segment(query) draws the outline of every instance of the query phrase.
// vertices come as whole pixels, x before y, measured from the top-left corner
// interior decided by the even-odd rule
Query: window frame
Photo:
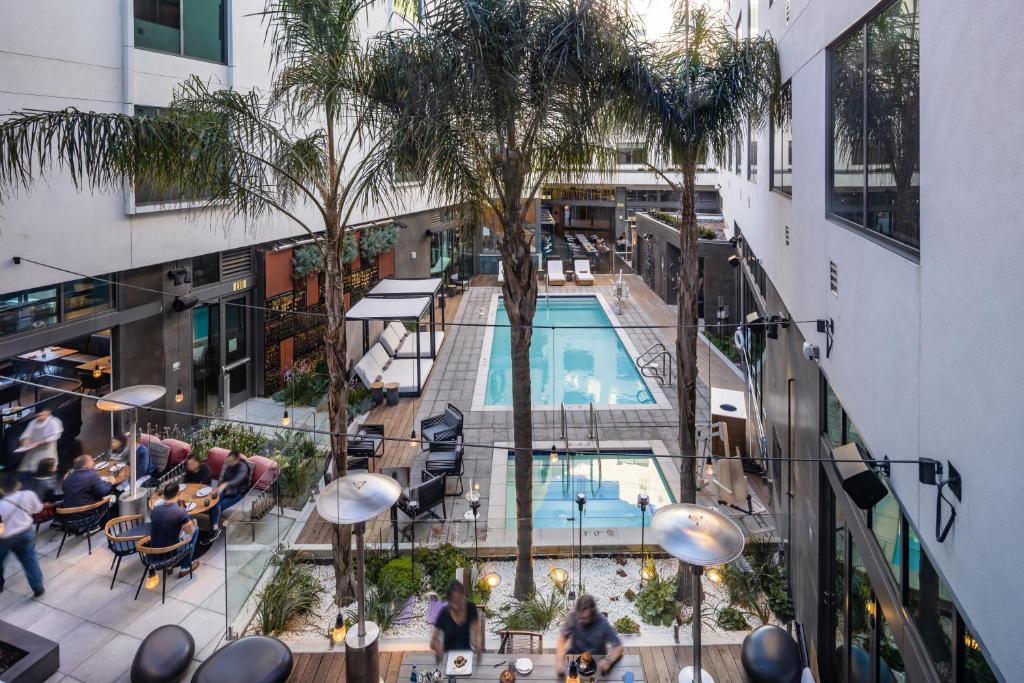
[[[869,48],[867,37],[868,26],[875,19],[903,0],[888,0],[873,8],[827,46],[826,54],[826,148],[824,157],[825,165],[825,219],[832,223],[857,233],[872,242],[915,263],[920,263],[920,246],[915,247],[881,233],[866,226],[868,200],[867,135],[863,136],[861,157],[864,161],[864,173],[862,210],[865,226],[833,213],[831,209],[834,181],[835,131],[834,121],[835,111],[832,90],[836,50],[844,43],[859,32],[864,33],[861,60],[861,65],[864,70],[862,93],[863,111],[867,111],[868,78],[867,71]],[[920,245],[920,218],[918,228],[918,241]],[[917,159],[920,164],[920,139]]]
[[[791,165],[788,172],[789,184],[777,185],[775,181],[776,169],[776,151],[777,131],[789,130],[789,145],[793,145],[792,116],[784,125],[778,126],[774,116],[769,116],[769,127],[770,131],[769,138],[769,166],[770,170],[769,179],[769,189],[792,200],[793,192],[793,171]],[[788,139],[783,133],[782,138],[783,144]],[[785,168],[785,162],[783,158],[781,168]],[[781,189],[783,187],[788,187],[789,191]],[[782,154],[786,151],[783,145]],[[786,174],[783,170],[782,174],[785,178]]]
[[[152,47],[139,46],[135,38],[135,23],[136,19],[133,6],[133,13],[132,48],[157,54],[168,55],[228,67],[229,20],[229,0],[222,0],[221,5],[220,27],[221,39],[221,51],[222,55],[220,60],[215,60],[203,57],[186,54],[184,50],[185,39],[184,16],[184,4],[187,0],[178,0],[179,18],[179,52],[171,52]]]

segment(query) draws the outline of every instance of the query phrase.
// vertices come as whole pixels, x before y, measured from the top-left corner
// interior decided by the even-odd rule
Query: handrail
[[[596,459],[598,468],[597,488],[593,488],[594,480],[593,475],[591,475],[591,481],[592,485],[591,492],[592,496],[595,496],[603,483],[603,466],[601,456],[599,433],[597,415],[593,402],[589,403],[589,438],[594,440],[595,446],[596,457],[591,460],[591,466]]]
[[[674,358],[662,343],[656,343],[641,354],[635,361],[643,376],[655,378],[660,386],[672,386],[674,374]]]
[[[665,345],[659,342],[653,345],[637,357],[636,362],[637,366],[644,366],[648,362],[644,357],[653,352],[664,352],[666,351]],[[657,353],[651,358],[657,358]]]

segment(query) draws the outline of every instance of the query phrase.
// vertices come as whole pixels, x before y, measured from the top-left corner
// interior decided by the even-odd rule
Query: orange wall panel
[[[290,337],[289,338],[282,340],[280,344],[280,372],[282,377],[285,370],[289,369],[293,365],[294,359],[294,338]]]
[[[378,256],[378,266],[379,278],[382,279],[395,275],[395,252],[393,248],[392,250]]]
[[[315,274],[307,277],[306,280],[306,305],[311,306],[316,305],[319,301],[319,276]]]
[[[272,297],[292,290],[292,268],[291,264],[292,250],[288,249],[280,251],[265,251],[265,288],[267,297]]]

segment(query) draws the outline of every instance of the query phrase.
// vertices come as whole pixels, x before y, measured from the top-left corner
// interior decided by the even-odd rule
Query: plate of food
[[[533,662],[528,658],[523,657],[515,660],[514,667],[517,672],[522,675],[528,675],[533,670],[534,666]]]
[[[108,461],[99,461],[94,466],[94,470],[99,471],[107,468],[111,463]]]
[[[187,487],[188,486],[184,483],[180,483],[179,482],[178,487],[179,492],[184,491]]]
[[[212,487],[208,486],[205,486],[195,492],[195,497],[204,497],[209,495],[212,491]]]
[[[577,664],[580,676],[588,676],[594,674],[596,671],[596,663],[591,654],[584,652],[577,660]]]
[[[456,650],[449,653],[446,669],[446,676],[464,676],[472,674],[473,653],[469,650],[461,651]]]
[[[189,502],[186,507],[186,511],[190,511],[194,510],[197,506],[198,505],[194,502]]]

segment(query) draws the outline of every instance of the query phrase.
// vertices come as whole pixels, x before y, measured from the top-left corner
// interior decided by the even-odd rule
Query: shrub
[[[791,621],[794,617],[794,610],[788,584],[788,575],[784,567],[773,562],[774,545],[765,543],[749,543],[744,552],[744,558],[749,565],[749,570],[737,562],[728,565],[723,573],[724,583],[728,592],[730,603],[746,611],[763,623],[768,623],[773,614],[781,622]]]
[[[639,624],[628,616],[623,616],[615,621],[613,625],[616,631],[621,634],[640,634],[640,628]]]
[[[325,266],[323,251],[316,245],[311,244],[298,247],[293,250],[292,261],[292,275],[294,280],[303,280],[309,276],[323,271]]]
[[[417,568],[414,575],[411,559],[407,556],[403,556],[389,561],[380,571],[378,579],[378,585],[386,585],[395,589],[398,597],[401,601],[405,601],[408,597],[419,595],[422,591],[422,586],[425,575],[422,569]]]
[[[398,240],[399,234],[399,228],[397,224],[393,223],[389,225],[365,230],[362,234],[360,240],[360,251],[364,257],[373,258],[380,254],[388,251],[394,247]]]
[[[698,232],[698,237],[701,239],[715,240],[718,236],[717,231],[712,228],[702,225],[698,224],[697,228]]]
[[[192,447],[192,452],[205,459],[207,451],[211,448],[218,447],[230,450],[236,450],[245,455],[251,455],[263,451],[267,438],[262,434],[248,427],[231,423],[220,423],[218,424],[209,424],[194,431],[187,438]]]
[[[737,631],[749,630],[750,626],[746,619],[741,611],[733,607],[729,606],[724,608],[718,613],[717,620],[718,626],[724,630]]]
[[[304,432],[293,430],[278,430],[266,444],[266,453],[273,455],[281,455],[291,458],[313,458],[316,454],[316,445]]]
[[[425,548],[418,549],[416,553],[416,560],[419,567],[426,576],[431,590],[443,597],[451,580],[457,578],[457,573],[459,569],[466,565],[467,559],[464,552],[452,544],[444,543],[433,549]]]
[[[393,559],[389,551],[373,552],[368,551],[365,555],[365,571],[367,583],[374,584],[379,583],[380,574],[384,567]]]
[[[314,407],[318,405],[327,391],[329,384],[329,378],[325,375],[318,374],[314,372],[299,371],[292,374],[283,387],[272,396],[275,401],[283,402],[287,405],[310,406]]]
[[[402,598],[394,586],[385,583],[381,583],[368,588],[366,594],[366,613],[367,619],[376,623],[382,632],[388,631],[394,624],[395,619],[399,616],[409,596]]]
[[[675,598],[676,588],[675,579],[664,579],[656,577],[644,585],[636,599],[636,606],[642,621],[651,625],[668,626],[672,624],[679,612],[679,605]]]
[[[361,386],[349,388],[347,404],[348,416],[350,421],[356,417],[370,410],[372,404],[369,389]]]
[[[553,624],[564,616],[567,610],[564,598],[553,590],[547,597],[536,592],[523,601],[514,600],[498,609],[495,618],[501,630],[521,630],[541,632],[547,631]]]
[[[321,586],[309,567],[301,562],[298,551],[288,550],[277,553],[271,562],[278,568],[275,576],[258,594],[257,623],[261,634],[273,635],[284,631],[295,618],[309,613],[318,605]]]
[[[353,262],[357,255],[357,243],[353,234],[349,233],[345,235],[343,242],[343,262],[347,264]]]
[[[630,602],[635,602],[637,596],[636,592],[631,589],[627,589],[624,593],[625,599]]]

